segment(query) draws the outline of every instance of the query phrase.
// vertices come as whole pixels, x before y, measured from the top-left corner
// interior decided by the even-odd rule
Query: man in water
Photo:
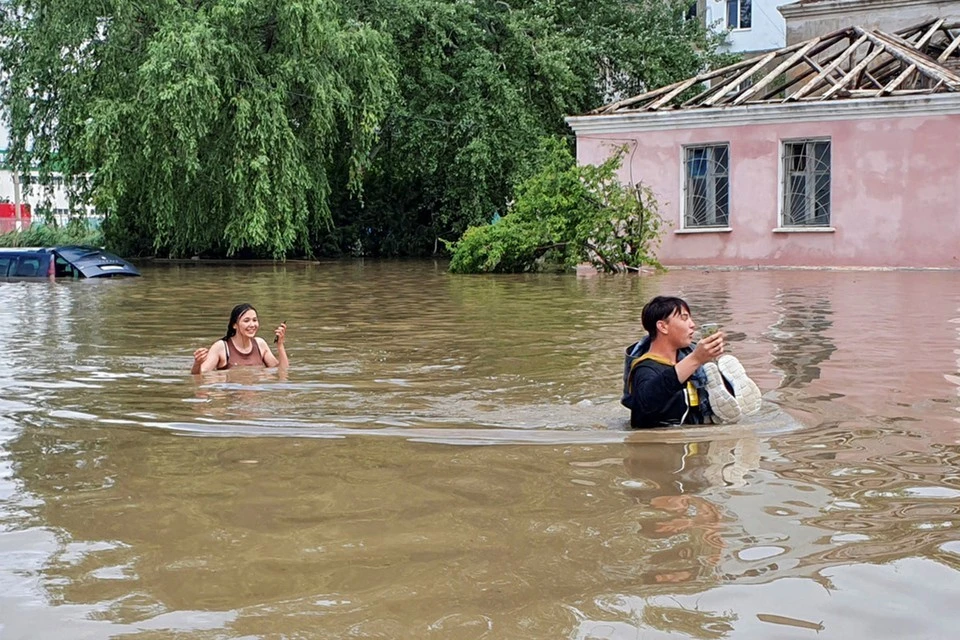
[[[742,415],[755,412],[760,406],[760,392],[736,358],[724,354],[724,335],[721,330],[693,344],[695,325],[686,301],[676,297],[656,296],[645,305],[641,313],[641,323],[649,335],[626,349],[622,404],[631,410],[631,426],[635,428],[720,422],[730,423],[738,421]]]

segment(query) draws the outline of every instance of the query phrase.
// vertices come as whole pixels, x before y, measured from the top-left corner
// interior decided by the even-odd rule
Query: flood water
[[[114,282],[0,283],[0,635],[1,639],[486,638],[664,639],[669,638],[956,638],[960,598],[960,274],[943,272],[677,271],[650,277],[452,276],[434,262],[366,262],[269,266],[146,265],[142,279]],[[639,309],[657,293],[684,295],[698,320],[721,322],[736,353],[766,395],[763,412],[740,425],[630,432],[619,399],[623,347],[640,336]],[[265,338],[280,321],[288,322],[289,373],[242,370],[190,377],[191,351],[222,336],[231,306],[245,300],[257,305]]]

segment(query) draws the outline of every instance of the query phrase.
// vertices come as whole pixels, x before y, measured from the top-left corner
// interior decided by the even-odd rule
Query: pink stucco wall
[[[624,181],[641,181],[652,188],[661,203],[661,215],[671,225],[665,230],[658,256],[665,265],[775,266],[960,267],[960,115],[919,115],[906,117],[730,126],[608,134],[577,134],[577,154],[579,163],[598,163],[608,157],[612,149],[627,143],[635,149],[626,156],[621,176]],[[835,232],[807,233],[773,233],[778,224],[780,141],[785,139],[830,137],[832,161],[831,225]],[[730,233],[675,233],[680,227],[682,188],[682,145],[729,142],[730,160]]]

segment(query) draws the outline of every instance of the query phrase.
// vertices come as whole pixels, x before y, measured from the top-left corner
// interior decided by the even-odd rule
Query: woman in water
[[[210,348],[199,348],[194,353],[194,363],[190,373],[196,374],[242,366],[277,367],[286,368],[289,364],[284,344],[286,324],[282,322],[275,331],[279,357],[275,357],[265,339],[256,336],[259,328],[259,322],[255,308],[249,304],[240,304],[233,308],[228,324],[226,335],[212,344]]]

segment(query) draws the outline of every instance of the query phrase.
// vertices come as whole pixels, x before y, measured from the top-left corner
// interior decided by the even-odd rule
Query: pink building
[[[600,163],[625,145],[622,181],[647,184],[657,195],[667,227],[657,256],[666,265],[960,268],[960,76],[953,69],[960,60],[960,26],[941,19],[891,34],[857,28],[841,30],[568,119],[577,137],[578,162]]]

